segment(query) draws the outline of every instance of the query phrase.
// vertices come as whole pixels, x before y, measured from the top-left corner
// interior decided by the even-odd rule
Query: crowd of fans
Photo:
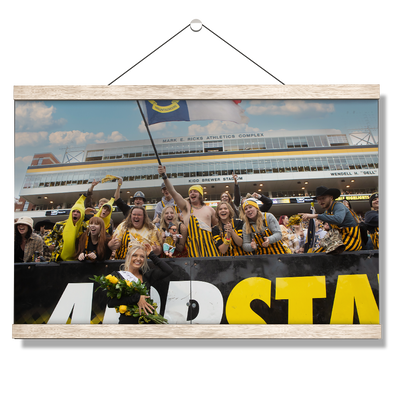
[[[215,210],[203,202],[203,188],[199,185],[193,185],[185,195],[178,193],[167,176],[166,167],[159,166],[158,171],[163,180],[161,186],[162,197],[156,206],[153,221],[143,205],[146,200],[143,192],[139,191],[134,194],[133,206],[128,205],[120,198],[121,178],[114,177],[118,185],[112,199],[100,199],[96,208],[93,204],[93,191],[99,181],[93,181],[88,191],[77,200],[66,220],[52,225],[49,220],[39,221],[34,227],[32,218],[24,217],[15,220],[15,263],[75,260],[93,262],[111,259],[125,259],[131,247],[138,244],[150,246],[154,254],[161,258],[190,257],[211,257],[272,254],[295,254],[307,252],[330,252],[329,237],[339,237],[341,250],[356,251],[363,249],[379,249],[379,195],[375,192],[369,199],[371,210],[362,216],[355,213],[348,200],[336,201],[341,193],[339,189],[318,187],[314,199],[324,211],[323,213],[303,213],[293,216],[281,215],[278,220],[270,211],[273,202],[266,196],[258,193],[248,194],[241,199],[237,177],[234,173],[234,197],[224,191]],[[118,206],[126,218],[115,227],[112,218],[113,206]],[[314,224],[314,239],[310,246],[309,224]]]

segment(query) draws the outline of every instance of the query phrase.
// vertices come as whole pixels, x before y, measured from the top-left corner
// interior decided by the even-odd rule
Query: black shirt
[[[103,259],[99,258],[97,250],[98,244],[93,244],[91,239],[91,235],[89,235],[88,240],[87,247],[85,250],[85,256],[86,256],[90,253],[94,252],[95,253],[97,257],[95,260],[91,260],[91,259],[87,257],[82,261],[94,261],[98,260],[101,261],[110,259],[112,251],[111,250],[107,245],[108,241],[106,242],[105,249],[105,254]]]
[[[172,274],[173,270],[168,264],[152,252],[149,255],[150,260],[152,261],[156,268],[152,268],[142,275],[143,281],[146,285],[149,293],[150,287],[156,282],[165,278]],[[130,296],[126,296],[119,298],[113,298],[108,301],[108,307],[113,308],[122,305],[133,305],[137,304],[140,299],[140,293],[136,293]],[[122,324],[138,324],[139,317],[126,316],[125,314],[120,314],[119,323]],[[118,271],[115,271],[111,273],[119,279],[123,278]]]

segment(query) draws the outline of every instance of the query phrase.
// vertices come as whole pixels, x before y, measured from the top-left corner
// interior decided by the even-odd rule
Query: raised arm
[[[152,270],[151,275],[149,278],[150,285],[151,284],[168,276],[172,274],[174,272],[173,271],[170,265],[165,262],[164,260],[159,258],[154,252],[155,251],[151,251],[148,256],[148,257],[153,263],[156,267],[159,267],[156,269]]]
[[[232,176],[234,180],[234,197],[233,201],[235,206],[238,207],[240,206],[241,197],[240,192],[239,186],[237,180],[237,175],[234,173],[232,173]]]
[[[166,179],[163,177],[166,187],[170,194],[171,194],[177,205],[182,212],[188,210],[188,204],[186,200],[177,192],[172,184],[168,178],[167,176]],[[158,165],[158,173],[161,175],[165,174],[166,177],[166,167],[162,165]]]
[[[263,204],[260,208],[260,211],[263,212],[268,212],[271,207],[272,207],[273,203],[271,199],[265,195],[254,192],[252,195],[252,197],[253,197],[260,200]]]
[[[123,179],[120,177],[118,177],[118,181],[116,190],[113,197],[114,197],[115,201],[119,199],[120,197],[120,189],[123,182]]]

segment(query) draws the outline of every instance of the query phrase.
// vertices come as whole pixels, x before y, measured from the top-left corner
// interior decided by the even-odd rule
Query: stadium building
[[[192,136],[154,139],[155,147],[177,191],[186,197],[189,187],[195,184],[203,185],[205,200],[214,207],[223,191],[228,191],[233,195],[232,171],[238,174],[241,196],[258,191],[272,198],[274,203],[271,212],[277,217],[283,214],[291,215],[301,212],[308,212],[316,187],[323,186],[339,188],[358,214],[370,210],[368,199],[370,194],[378,190],[378,171],[379,163],[377,138],[369,132],[331,134],[315,131],[311,134],[271,136],[269,132]],[[68,149],[61,163],[51,154],[35,155],[32,164],[27,170],[20,194],[22,201],[14,217],[20,216],[22,211],[36,221],[47,218],[53,221],[65,219],[65,215],[81,194],[86,192],[93,180],[100,180],[108,174],[123,177],[121,196],[129,205],[136,190],[144,191],[146,198],[146,208],[151,216],[156,204],[162,197],[160,188],[162,180],[157,171],[158,162],[150,140],[146,138],[142,140],[88,145],[85,149]],[[116,182],[108,182],[94,187],[94,200],[112,197],[117,186]],[[118,223],[124,218],[117,208],[113,214],[114,221]]]

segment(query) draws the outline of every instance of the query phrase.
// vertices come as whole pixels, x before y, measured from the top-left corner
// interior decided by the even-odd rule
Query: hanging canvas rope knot
[[[113,84],[121,81],[148,61],[172,43],[188,32],[193,35],[199,35],[205,32],[250,65],[271,80],[283,85],[287,82],[277,74],[246,51],[223,35],[210,25],[205,22],[203,18],[196,16],[194,17],[190,17],[188,21],[163,39],[154,46],[132,62],[106,82],[107,85],[113,85]]]
[[[201,30],[202,26],[202,24],[200,20],[196,19],[195,19],[191,21],[190,27],[192,31],[197,32]]]

